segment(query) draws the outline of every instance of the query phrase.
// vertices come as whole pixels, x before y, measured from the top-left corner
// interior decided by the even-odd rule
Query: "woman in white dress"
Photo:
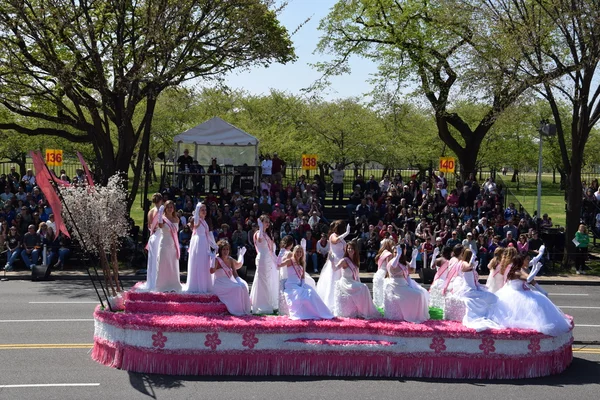
[[[321,271],[317,285],[317,292],[321,298],[331,311],[334,309],[334,298],[335,284],[341,277],[342,271],[336,267],[344,255],[346,244],[344,238],[350,234],[350,226],[346,225],[346,232],[343,231],[343,227],[344,221],[340,220],[335,220],[330,227],[330,234],[329,238],[330,248],[328,258]]]
[[[365,284],[360,282],[359,271],[358,266],[360,262],[357,246],[355,242],[351,240],[346,246],[344,257],[338,262],[337,267],[342,270],[341,278],[335,283],[334,304],[334,315],[339,317],[372,319],[381,318],[381,315],[374,305],[368,288]]]
[[[252,312],[256,314],[271,314],[278,308],[279,298],[279,270],[276,268],[277,262],[275,255],[275,245],[270,235],[271,227],[270,218],[266,215],[262,215],[258,220],[259,229],[254,233],[254,243],[257,251],[256,262],[256,269],[250,295],[252,304]]]
[[[391,259],[394,248],[394,244],[393,240],[388,238],[381,241],[379,250],[375,258],[378,268],[377,272],[373,275],[373,300],[375,305],[380,308],[383,308],[383,300],[384,296],[383,291],[384,281],[387,274],[387,264]]]
[[[159,245],[158,262],[156,282],[156,291],[163,292],[180,292],[182,288],[180,281],[179,261],[180,255],[180,249],[178,239],[178,233],[179,219],[177,216],[174,202],[169,200],[165,203],[164,208],[159,209],[158,218],[158,225],[162,232],[161,239]]]
[[[384,314],[386,319],[401,320],[416,323],[421,323],[429,319],[429,292],[411,279],[410,275],[409,266],[405,256],[406,249],[405,245],[396,246],[394,258],[386,265],[390,277],[385,279],[384,290]]]
[[[282,264],[286,260],[291,251],[294,246],[294,238],[290,235],[286,235],[281,239],[280,244],[280,248],[277,260],[277,266],[279,274],[279,315],[289,315],[288,305],[284,293],[285,283],[288,277],[287,265]]]
[[[490,292],[495,293],[503,287],[505,283],[507,274],[511,267],[510,266],[514,257],[516,257],[518,253],[516,248],[512,247],[503,248],[499,247],[494,252],[494,257],[488,266],[490,272],[489,273],[486,285]]]
[[[193,233],[190,241],[189,252],[187,279],[185,290],[188,293],[208,293],[212,292],[213,278],[210,271],[211,253],[217,249],[217,245],[205,219],[207,214],[207,209],[204,204],[198,203],[195,209],[193,217]]]
[[[305,281],[305,254],[304,249],[300,246],[295,246],[292,252],[287,253],[282,263],[282,267],[287,267],[288,271],[288,277],[285,283],[284,293],[289,311],[289,318],[296,320],[305,320],[332,319],[334,316],[318,295],[314,287],[309,286]]]
[[[430,306],[442,309],[444,308],[444,296],[443,289],[450,270],[450,260],[452,257],[452,248],[446,245],[442,250],[442,256],[434,259],[433,265],[437,270],[429,290],[430,298]]]
[[[162,235],[162,230],[158,228],[158,212],[163,200],[161,193],[155,193],[152,197],[152,202],[154,206],[148,213],[148,227],[150,235],[146,248],[147,250],[147,271],[146,282],[143,283],[141,289],[151,291],[155,290],[156,282],[157,264],[160,240]]]
[[[475,270],[477,265],[476,257],[468,247],[463,252],[461,259],[461,273],[457,277],[452,296],[461,300],[464,304],[466,309],[462,322],[467,327],[474,329],[479,332],[488,329],[502,329],[503,327],[491,319],[498,299],[495,294],[488,291],[486,287],[479,284],[479,277]]]
[[[237,275],[237,269],[241,268],[243,264],[243,257],[246,251],[245,247],[241,247],[238,253],[237,261],[230,256],[231,247],[227,240],[220,240],[218,243],[218,254],[213,265],[209,268],[210,272],[215,278],[213,288],[213,293],[219,297],[220,301],[225,304],[230,314],[238,316],[248,315],[251,311],[251,304],[248,289],[248,285]]]
[[[559,308],[555,306],[551,300],[542,293],[531,288],[537,284],[533,279],[536,274],[528,274],[524,268],[527,264],[528,257],[517,256],[512,260],[512,264],[507,276],[507,283],[496,293],[498,301],[494,315],[494,320],[499,324],[507,328],[531,329],[550,336],[558,336],[569,331],[572,327],[571,322]]]

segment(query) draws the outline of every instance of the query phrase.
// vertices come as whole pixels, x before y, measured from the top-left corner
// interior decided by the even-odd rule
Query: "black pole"
[[[151,163],[149,151],[150,147],[150,136],[149,132],[144,132],[143,145],[143,155],[145,159],[144,167],[145,171],[144,187],[142,195],[143,197],[142,201],[143,207],[143,222],[142,239],[142,243],[146,243],[148,236],[149,232],[148,227],[148,217],[149,207],[150,203],[148,199],[149,184],[151,169]]]

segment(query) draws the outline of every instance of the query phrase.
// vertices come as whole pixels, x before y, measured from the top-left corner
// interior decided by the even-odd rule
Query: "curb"
[[[542,279],[538,281],[543,285],[553,285],[576,286],[600,286],[600,280],[568,280],[554,279],[549,277],[548,279]],[[47,281],[55,280],[68,281],[89,280],[88,275],[82,272],[81,274],[63,275],[59,274],[51,275]],[[24,281],[31,280],[31,274],[26,274],[24,270],[17,275],[6,275],[7,281]],[[129,282],[130,281],[140,281],[144,279],[146,275],[138,275],[128,274],[126,275],[121,275],[120,280]],[[373,277],[361,277],[361,282],[366,283],[373,283]],[[248,276],[246,277],[248,284],[253,281],[253,276]],[[481,278],[479,282],[485,285],[487,278]],[[422,283],[420,278],[418,277],[413,278],[415,282]],[[318,276],[313,276],[314,280],[318,282]]]

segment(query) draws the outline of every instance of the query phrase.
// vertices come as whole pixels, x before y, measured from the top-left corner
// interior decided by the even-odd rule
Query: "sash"
[[[269,254],[271,257],[276,267],[278,266],[277,259],[277,258],[274,253],[274,243],[272,239],[265,233],[267,232],[262,232],[264,233],[263,238],[266,241],[268,250],[269,250]],[[260,232],[258,230],[254,235],[254,246],[257,253],[258,255],[259,253],[257,242],[257,236]]]
[[[392,253],[387,250],[384,250],[382,254],[380,256],[377,263],[378,265],[378,269],[383,269],[383,266],[386,261]]]
[[[438,270],[436,273],[433,281],[435,282],[437,280],[448,270],[449,264],[449,260],[446,260]]]
[[[458,275],[460,266],[461,266],[462,262],[461,260],[455,259],[456,261],[450,266],[449,264],[449,271],[445,281],[444,286],[442,292],[445,295],[452,279]]]
[[[292,260],[292,265],[294,270],[300,281],[302,281],[303,278],[302,278],[304,271],[303,267],[297,263],[296,262],[293,258]]]
[[[177,259],[179,260],[180,258],[180,249],[178,237],[177,233],[178,227],[165,216],[163,214],[163,223],[166,223],[169,228],[172,237],[176,248]]]
[[[235,279],[233,279],[233,272],[231,268],[219,257],[216,257],[216,259],[219,264],[229,279],[235,281]]]
[[[503,279],[503,283],[504,281],[505,285],[508,280],[508,276],[512,267],[512,263],[510,263],[506,268],[504,272]]]
[[[208,242],[209,246],[214,245],[215,245],[214,241],[214,237],[211,232],[205,219],[199,217],[198,220],[199,220],[197,225],[195,220],[194,222],[193,233],[193,234],[197,234],[197,228],[201,225],[204,227],[205,231],[205,235]]]
[[[352,273],[352,276],[355,281],[360,281],[359,278],[358,268],[355,265],[348,257],[345,257],[346,262]]]

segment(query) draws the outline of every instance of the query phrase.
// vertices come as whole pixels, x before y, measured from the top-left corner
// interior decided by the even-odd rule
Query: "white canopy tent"
[[[258,139],[218,117],[213,118],[178,135],[173,139],[176,146],[175,162],[185,149],[189,150],[190,155],[206,168],[211,163],[212,159],[217,159],[217,163],[222,166],[254,166],[257,174],[259,164]]]

